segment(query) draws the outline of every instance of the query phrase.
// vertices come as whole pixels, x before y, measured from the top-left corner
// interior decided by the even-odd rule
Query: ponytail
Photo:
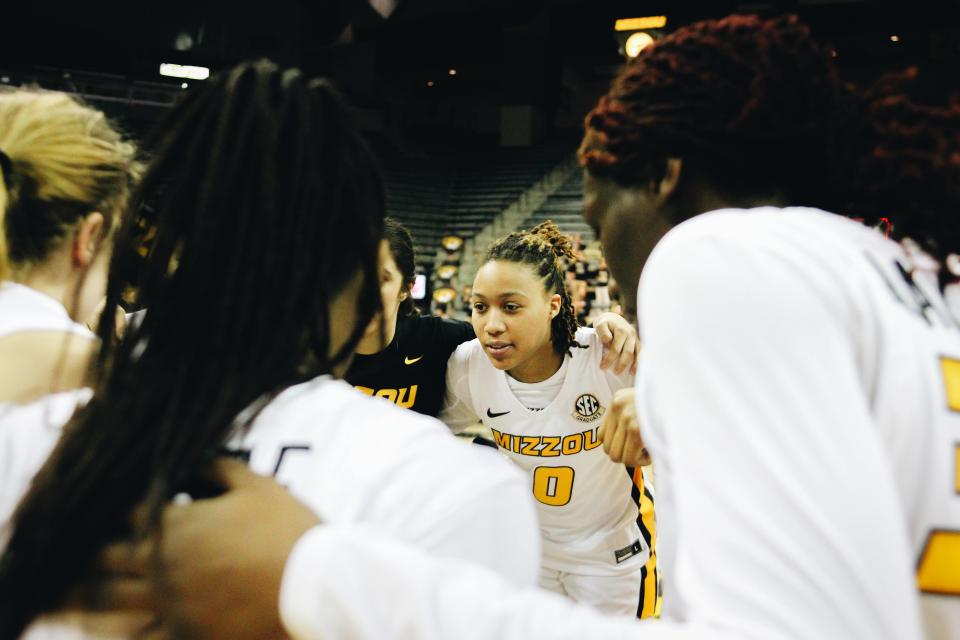
[[[136,159],[136,149],[107,119],[104,114],[63,93],[21,89],[0,94],[0,167],[4,176],[0,188],[0,279],[20,268],[43,262],[57,243],[67,236],[77,221],[93,212],[102,213],[107,234],[114,229],[143,167]]]

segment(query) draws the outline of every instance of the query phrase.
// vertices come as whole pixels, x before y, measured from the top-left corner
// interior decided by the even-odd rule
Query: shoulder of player
[[[328,441],[343,434],[358,437],[376,436],[392,439],[400,434],[415,435],[421,431],[428,431],[444,427],[440,423],[415,412],[402,409],[387,401],[366,396],[344,381],[323,376],[286,389],[265,408],[254,422],[255,428],[283,429],[289,432],[297,432],[306,438]]]
[[[641,292],[654,282],[662,283],[664,289],[677,293],[683,285],[691,283],[718,287],[720,292],[736,287],[741,297],[752,289],[760,288],[766,290],[777,276],[790,273],[798,286],[811,287],[823,282],[833,284],[838,278],[849,276],[848,269],[864,261],[861,247],[875,242],[886,243],[881,236],[850,220],[817,209],[797,207],[782,208],[759,207],[754,209],[719,210],[699,215],[676,226],[661,239],[647,261],[641,277]]]
[[[863,284],[870,283],[870,292],[878,289],[876,272],[865,258],[864,247],[878,239],[882,245],[887,242],[881,235],[839,216],[814,209],[772,208],[710,212],[678,225],[659,242],[642,270],[638,294],[639,323],[648,349],[655,333],[684,331],[690,348],[701,341],[711,341],[715,333],[702,331],[702,323],[763,330],[776,329],[783,340],[790,340],[788,327],[819,326],[855,333],[865,296]],[[740,334],[745,344],[755,340],[749,330]]]
[[[419,333],[433,339],[440,338],[446,341],[453,341],[457,344],[470,340],[475,336],[472,327],[467,321],[444,318],[437,316],[409,316],[408,321],[415,325]]]
[[[465,362],[473,358],[482,356],[486,357],[483,352],[483,348],[478,338],[473,338],[472,340],[459,344],[451,356],[451,363],[455,360]]]
[[[592,348],[595,346],[598,348],[602,346],[599,338],[595,329],[591,327],[582,326],[577,328],[575,336],[578,343]]]
[[[93,395],[93,391],[89,388],[81,388],[44,395],[40,398],[27,403],[0,403],[0,431],[12,430],[24,424],[28,430],[49,430],[58,431],[69,419],[78,407],[85,405]]]
[[[462,321],[446,319],[435,316],[422,316],[412,315],[400,319],[400,343],[402,348],[405,340],[413,348],[428,352],[446,358],[460,344],[473,338],[474,334],[470,324]]]
[[[676,226],[663,237],[649,259],[656,260],[663,254],[703,248],[707,245],[759,253],[769,256],[782,251],[790,253],[804,252],[816,257],[836,255],[835,247],[838,241],[849,246],[896,247],[896,244],[885,240],[882,235],[867,227],[846,217],[810,207],[758,207],[750,209],[724,209],[698,215]]]
[[[397,406],[381,399],[365,396],[341,381],[325,378],[312,381],[293,389],[289,399],[277,398],[287,404],[282,413],[269,416],[270,422],[300,423],[302,434],[332,444],[338,441],[351,450],[365,451],[373,467],[376,456],[371,448],[384,453],[383,467],[394,469],[407,468],[417,476],[436,476],[443,478],[472,476],[474,482],[485,473],[495,472],[495,476],[483,481],[484,486],[512,477],[509,466],[491,462],[485,451],[458,441],[439,420]],[[423,471],[424,466],[433,467],[432,471]],[[422,464],[429,459],[430,465]]]

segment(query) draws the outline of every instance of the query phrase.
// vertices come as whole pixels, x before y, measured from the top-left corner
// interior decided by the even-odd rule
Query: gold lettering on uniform
[[[376,392],[376,397],[380,397],[385,398],[391,402],[395,404],[397,397],[397,389],[381,389]]]
[[[572,434],[564,437],[562,443],[562,453],[565,455],[574,455],[579,453],[583,450],[584,444],[584,434],[580,433]]]
[[[955,445],[955,482],[956,480],[955,489],[957,494],[960,494],[960,444]]]
[[[409,408],[413,406],[415,402],[418,386],[419,385],[414,385],[409,388],[401,388],[399,391],[399,396],[397,400],[397,405],[403,408]],[[409,396],[405,400],[405,393]]]
[[[367,387],[357,385],[355,388],[362,393],[367,394],[365,395],[372,396],[374,393],[374,389]]]
[[[940,361],[941,365],[941,369],[944,381],[947,406],[951,411],[960,412],[960,359],[941,357]]]
[[[560,455],[559,447],[560,443],[560,437],[556,436],[544,436],[542,439],[543,447],[540,452],[541,457],[554,457]]]
[[[520,445],[521,439],[519,436],[513,435],[512,438],[512,444],[511,448],[512,452],[519,454],[520,452]]]
[[[597,429],[595,429],[583,432],[584,441],[583,448],[584,451],[589,451],[596,448],[602,444],[597,438]]]
[[[510,434],[502,433],[496,430],[491,430],[495,439],[494,440],[498,447],[507,450],[511,450],[511,438]]]
[[[534,456],[539,456],[540,454],[536,447],[540,443],[540,438],[533,436],[522,436],[523,445],[521,451],[520,450],[521,455]]]

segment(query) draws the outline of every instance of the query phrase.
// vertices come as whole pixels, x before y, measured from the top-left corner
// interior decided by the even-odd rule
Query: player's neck
[[[396,328],[399,318],[393,322],[383,326],[383,335],[381,340],[380,331],[374,331],[362,338],[355,349],[355,353],[359,355],[373,355],[382,351],[391,344],[396,334]]]
[[[563,364],[563,356],[554,351],[552,342],[548,342],[519,365],[507,371],[508,375],[523,383],[537,383],[548,379],[556,373]]]

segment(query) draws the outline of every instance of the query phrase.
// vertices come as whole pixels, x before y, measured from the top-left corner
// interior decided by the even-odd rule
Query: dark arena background
[[[212,74],[240,60],[263,57],[333,79],[355,108],[356,116],[381,162],[386,179],[389,213],[412,229],[418,253],[418,303],[423,311],[461,317],[477,251],[503,232],[551,218],[575,238],[578,260],[568,275],[581,320],[617,306],[617,294],[591,230],[580,219],[581,175],[573,154],[582,132],[582,119],[633,48],[694,20],[741,11],[769,15],[794,11],[831,47],[844,73],[854,80],[869,80],[887,69],[921,63],[932,87],[943,85],[938,78],[955,78],[960,62],[960,2],[890,2],[867,0],[797,0],[789,2],[545,0],[539,1],[481,0],[275,0],[249,4],[210,0],[144,3],[8,3],[4,10],[0,54],[0,82],[11,86],[32,85],[74,93],[107,112],[137,136],[145,135],[170,107],[200,81],[205,69]],[[160,74],[161,65],[173,65],[174,76]]]

